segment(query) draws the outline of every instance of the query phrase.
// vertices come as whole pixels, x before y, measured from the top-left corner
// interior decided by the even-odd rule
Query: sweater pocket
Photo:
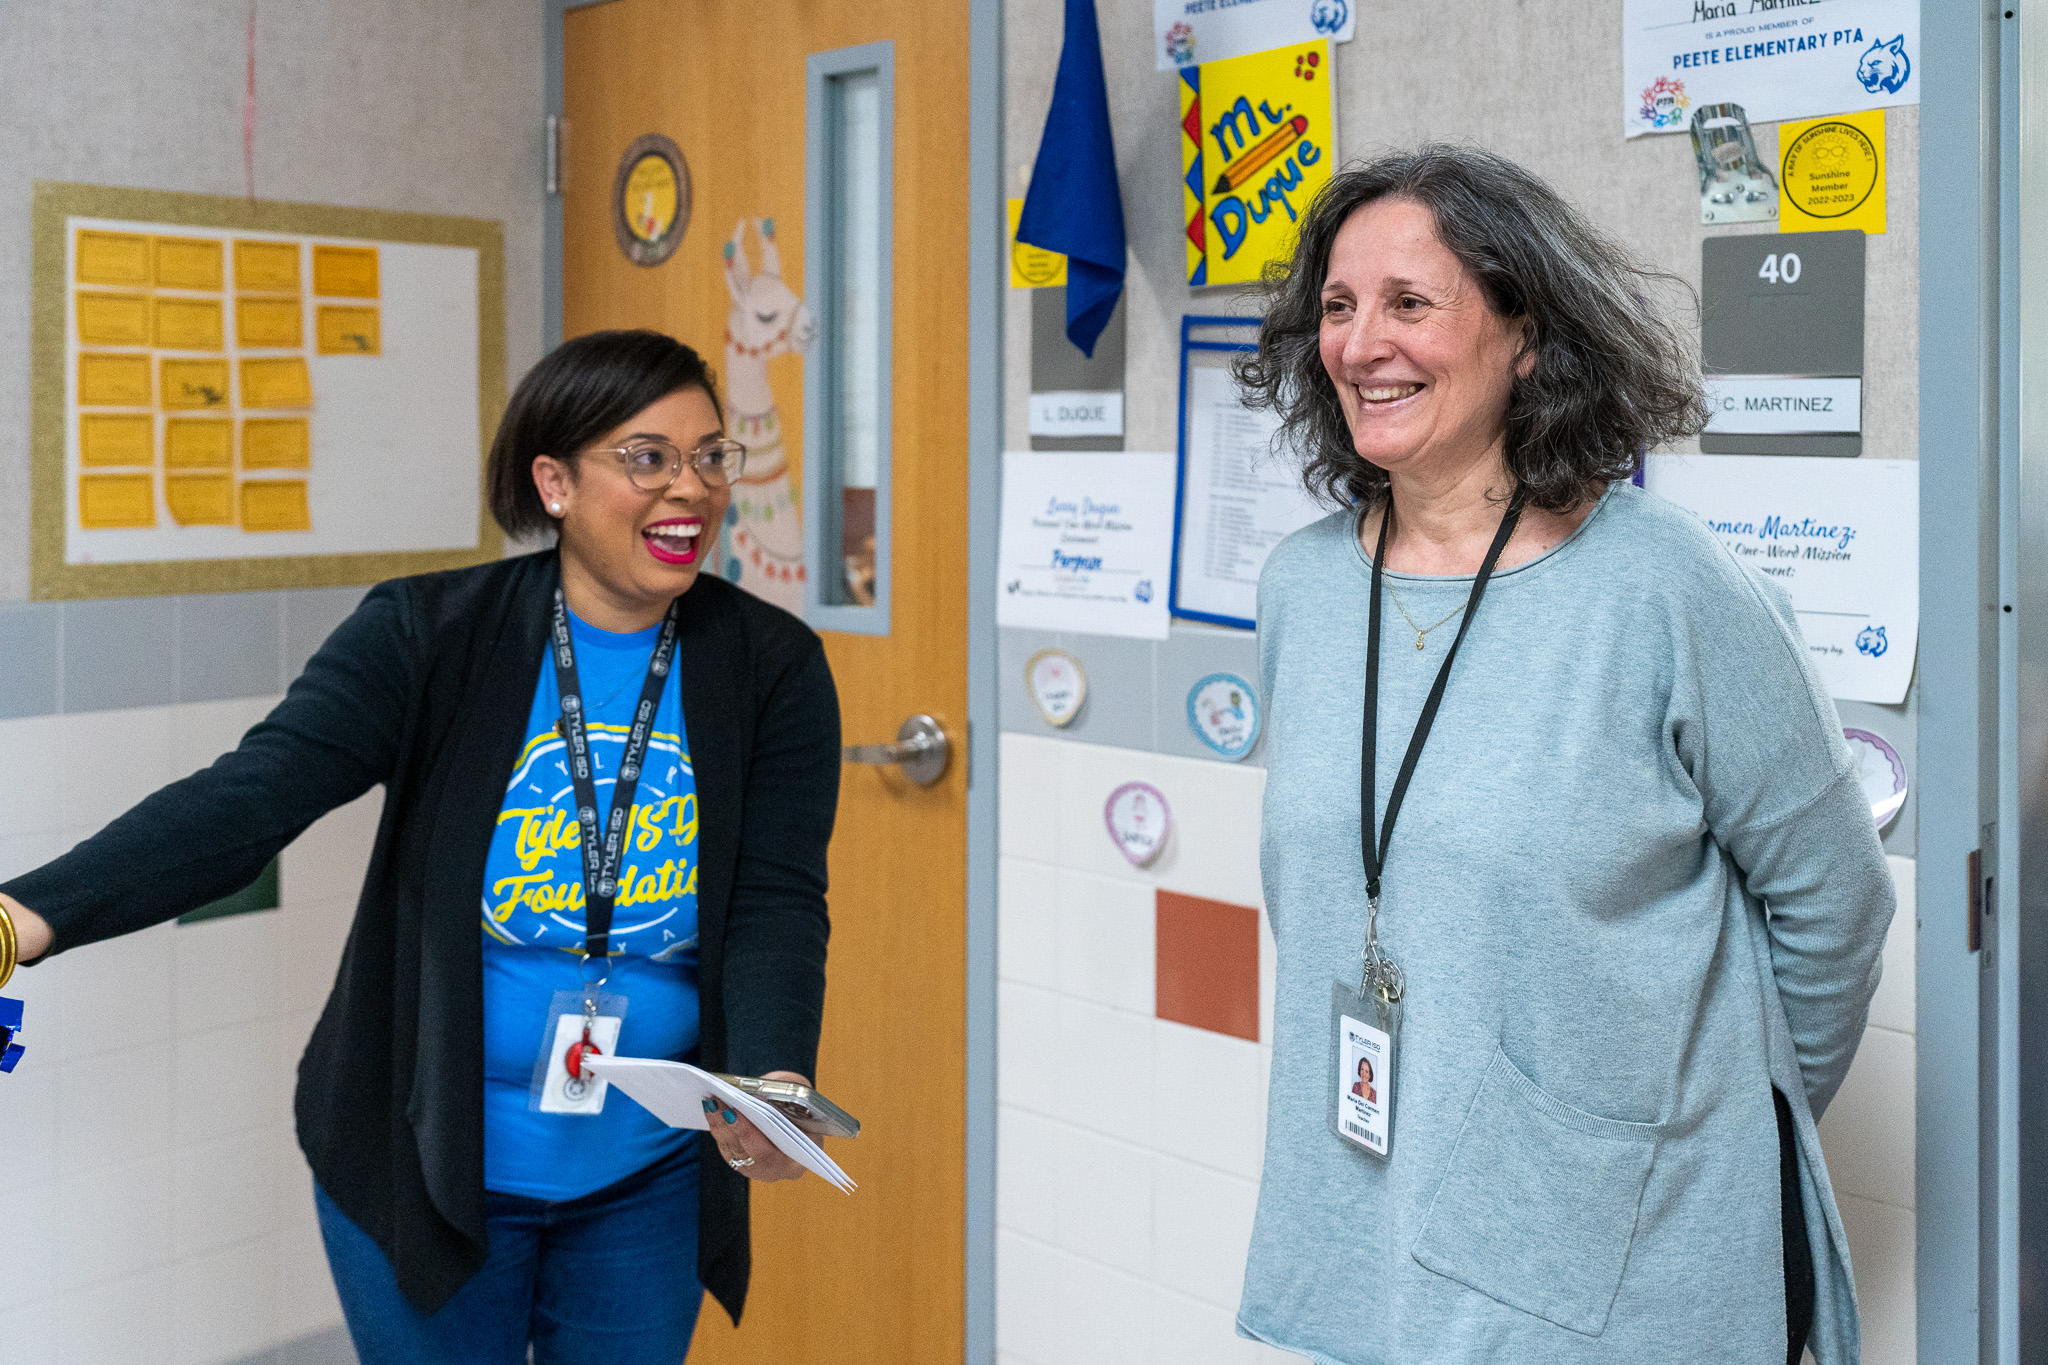
[[[1643,1191],[1657,1148],[1662,1126],[1611,1120],[1565,1105],[1538,1087],[1497,1048],[1459,1133],[1441,1181],[1411,1253],[1420,1265],[1504,1304],[1584,1335],[1598,1336],[1604,1331],[1631,1245]]]

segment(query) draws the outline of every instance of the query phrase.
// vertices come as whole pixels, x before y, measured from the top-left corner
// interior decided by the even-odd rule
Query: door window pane
[[[816,596],[810,613],[814,626],[876,634],[888,632],[890,421],[893,51],[888,43],[812,55],[809,61],[807,264],[812,296],[821,301],[820,334],[806,367],[806,501],[808,547]]]

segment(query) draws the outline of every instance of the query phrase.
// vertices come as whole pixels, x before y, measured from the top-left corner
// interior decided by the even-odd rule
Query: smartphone
[[[789,1117],[801,1129],[810,1135],[851,1138],[859,1136],[860,1124],[854,1117],[808,1086],[796,1082],[714,1073],[721,1080],[750,1095],[773,1105]]]

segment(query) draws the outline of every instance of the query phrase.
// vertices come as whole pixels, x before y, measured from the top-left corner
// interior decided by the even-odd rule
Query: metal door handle
[[[843,761],[852,764],[899,765],[905,777],[924,787],[938,781],[946,769],[950,754],[950,743],[939,722],[929,715],[919,714],[907,718],[900,727],[895,743],[845,746],[842,752]]]

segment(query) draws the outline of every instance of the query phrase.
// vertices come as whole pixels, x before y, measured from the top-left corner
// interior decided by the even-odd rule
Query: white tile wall
[[[1232,1328],[1262,1157],[1270,1046],[1153,1019],[1153,892],[1157,887],[1262,907],[1257,851],[1263,770],[1010,732],[1001,737],[999,944],[998,1358],[1002,1365],[1056,1365],[1112,1359],[1120,1365],[1244,1365],[1297,1358],[1236,1337]],[[1891,858],[1902,906],[1885,945],[1884,974],[1862,1050],[1821,1131],[1857,1270],[1867,1365],[1909,1365],[1913,1360],[1913,862]],[[1175,820],[1169,844],[1150,868],[1131,868],[1107,837],[1100,812],[1110,789],[1127,780],[1150,780],[1166,794]],[[1271,1038],[1273,947],[1261,916],[1261,1038]],[[1202,1122],[1185,1118],[1198,1097]]]
[[[6,993],[25,1002],[25,1056],[15,1072],[0,1079],[0,1167],[9,1173],[10,1198],[0,1202],[0,1245],[9,1247],[9,1303],[0,1316],[0,1357],[9,1365],[209,1365],[250,1355],[341,1323],[313,1213],[310,1178],[291,1131],[290,1096],[297,1059],[332,983],[381,806],[375,792],[311,827],[283,857],[281,909],[187,926],[166,925],[80,949],[16,974]],[[160,785],[208,763],[269,709],[275,698],[252,699],[0,722],[0,880],[42,864]]]
[[[1002,738],[999,954],[998,1353],[1004,1365],[1210,1365],[1297,1359],[1236,1337],[1232,1326],[1263,1143],[1265,1068],[1260,1044],[1154,1018],[1155,890],[1162,888],[1258,906],[1257,843],[1262,770],[1008,733]],[[1138,778],[1163,790],[1175,817],[1169,845],[1149,868],[1133,868],[1109,840],[1100,812],[1111,788]],[[1270,1019],[1270,968],[1263,963],[1262,1018]]]

